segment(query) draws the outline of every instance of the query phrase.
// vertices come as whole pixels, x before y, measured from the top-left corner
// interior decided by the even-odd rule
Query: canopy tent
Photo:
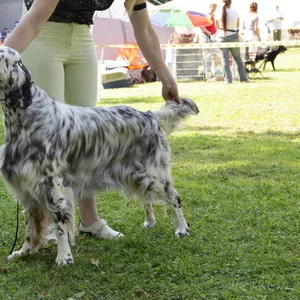
[[[129,20],[128,16],[124,7],[124,0],[115,0],[112,5],[108,10],[104,11],[99,11],[95,13],[94,17],[93,36],[95,44],[111,45],[128,44],[136,44],[132,26]],[[162,27],[158,27],[154,25],[154,28],[158,36],[159,40],[161,44],[166,44],[170,36],[174,30],[173,28]],[[105,48],[103,55],[103,59],[115,59],[118,55],[118,48]],[[147,7],[149,12],[150,12],[156,7],[147,1]],[[97,48],[98,59],[100,59],[101,48]]]

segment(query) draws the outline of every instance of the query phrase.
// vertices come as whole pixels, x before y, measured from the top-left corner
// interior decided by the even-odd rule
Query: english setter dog
[[[127,106],[115,106],[106,108],[94,107],[86,108],[67,105],[53,99],[31,81],[31,74],[22,63],[19,53],[3,45],[0,49],[0,98],[5,120],[5,143],[0,149],[0,168],[4,181],[8,188],[19,200],[24,207],[25,217],[25,241],[21,249],[12,253],[8,260],[25,253],[38,253],[39,246],[45,241],[46,216],[49,211],[52,215],[56,225],[57,247],[56,265],[65,265],[73,263],[70,245],[74,239],[74,213],[75,199],[82,199],[100,190],[115,188],[139,199],[144,205],[146,217],[142,227],[152,227],[156,224],[152,204],[162,201],[170,205],[174,214],[176,226],[175,235],[180,236],[189,235],[189,229],[182,212],[180,199],[172,184],[170,172],[170,149],[165,135],[172,132],[183,118],[199,113],[196,105],[191,99],[182,99],[181,105],[169,100],[160,110],[143,112]]]

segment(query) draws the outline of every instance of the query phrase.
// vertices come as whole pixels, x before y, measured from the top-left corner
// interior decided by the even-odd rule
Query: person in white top
[[[239,38],[238,31],[240,19],[237,11],[231,8],[231,0],[223,0],[224,6],[223,4],[222,13],[217,15],[216,20],[216,24],[218,29],[217,34],[217,41],[221,43],[239,42]],[[223,70],[224,74],[224,78],[227,83],[232,83],[233,78],[230,66],[230,57],[230,52],[237,65],[239,76],[241,82],[247,82],[249,81],[247,77],[245,67],[243,62],[241,58],[240,49],[239,47],[228,47],[224,48],[220,48],[222,54]]]
[[[270,30],[273,34],[273,41],[281,41],[282,32],[283,22],[283,13],[279,10],[279,6],[277,3],[276,8],[271,17],[268,21]]]
[[[251,2],[250,4],[250,8],[248,13],[245,17],[243,22],[244,36],[244,41],[250,42],[254,42],[261,41],[260,35],[259,24],[259,17],[257,12],[258,8],[258,4],[255,2]],[[255,60],[255,59],[257,52],[258,46],[249,46],[246,57],[246,59]]]

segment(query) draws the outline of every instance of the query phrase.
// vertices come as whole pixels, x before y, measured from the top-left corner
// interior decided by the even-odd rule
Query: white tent
[[[104,11],[100,11],[96,12],[94,16],[93,36],[96,46],[97,44],[106,45],[115,45],[136,43],[134,35],[132,26],[129,20],[128,16],[124,7],[124,0],[115,0],[112,5],[108,10]],[[159,27],[153,26],[159,38],[161,44],[166,44],[170,36],[174,29],[165,27]],[[118,55],[118,48],[104,48],[104,59],[115,59]],[[155,6],[148,2],[147,3],[148,10],[152,10]],[[101,49],[97,47],[98,58],[100,58]]]

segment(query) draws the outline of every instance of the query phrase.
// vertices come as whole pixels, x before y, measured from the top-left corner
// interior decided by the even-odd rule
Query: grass
[[[258,79],[249,84],[225,85],[221,82],[205,82],[178,83],[181,94],[194,99],[200,107],[200,114],[186,122],[184,128],[171,135],[169,139],[173,153],[173,174],[175,185],[183,201],[183,208],[192,233],[189,238],[177,239],[173,236],[174,226],[171,211],[156,206],[157,227],[147,230],[140,228],[143,218],[143,210],[135,201],[125,200],[115,192],[99,193],[98,210],[111,226],[125,234],[123,239],[116,241],[101,241],[85,236],[77,236],[77,243],[72,249],[76,265],[65,268],[55,267],[56,246],[52,245],[43,248],[38,255],[25,256],[8,264],[5,260],[13,243],[16,223],[16,205],[0,181],[0,299],[157,299],[300,299],[300,254],[299,250],[300,206],[300,112],[299,108],[300,76],[300,49],[294,48],[279,56],[276,61],[278,68],[275,72],[267,70],[264,74],[268,79]],[[102,100],[99,105],[113,105],[121,103],[145,110],[159,107],[162,103],[159,82],[122,89],[102,91]],[[20,218],[21,225],[17,248],[22,245],[23,233],[22,214]],[[91,259],[97,260],[98,264],[91,263]]]

